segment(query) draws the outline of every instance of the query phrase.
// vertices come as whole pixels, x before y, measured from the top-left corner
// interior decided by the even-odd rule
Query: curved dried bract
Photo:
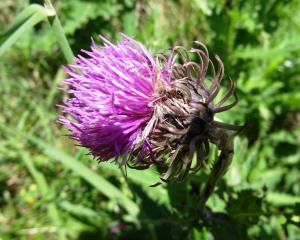
[[[208,158],[209,152],[209,144],[211,137],[210,132],[215,128],[227,129],[232,131],[239,130],[240,127],[214,121],[214,114],[220,112],[228,110],[237,103],[237,99],[234,94],[234,101],[228,105],[224,105],[229,98],[233,95],[235,87],[235,83],[230,79],[228,90],[220,101],[215,104],[214,101],[220,90],[220,83],[224,75],[224,66],[220,58],[215,54],[215,59],[216,65],[214,65],[204,44],[197,42],[200,49],[191,49],[189,51],[182,47],[174,47],[171,51],[169,56],[164,55],[162,64],[168,64],[173,63],[169,67],[171,71],[170,80],[169,84],[162,86],[156,92],[159,100],[155,101],[153,118],[156,123],[153,129],[147,138],[157,162],[153,162],[147,152],[144,152],[144,157],[143,164],[149,164],[149,166],[155,163],[164,172],[161,178],[161,182],[178,181],[183,180],[186,175],[190,172],[195,172],[202,168],[204,163]],[[199,63],[191,60],[195,58],[195,56],[199,58]],[[210,77],[206,74],[211,71]],[[196,152],[196,160],[194,157]]]

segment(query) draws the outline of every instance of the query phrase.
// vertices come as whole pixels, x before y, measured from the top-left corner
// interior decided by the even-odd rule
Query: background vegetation
[[[66,96],[57,89],[58,81],[65,77],[60,65],[66,64],[49,22],[45,21],[28,30],[0,59],[0,239],[208,239],[300,239],[300,147],[300,0],[237,1],[217,0],[208,1],[192,0],[165,1],[155,0],[57,0],[53,2],[73,51],[77,55],[81,49],[89,49],[91,36],[102,34],[115,41],[119,38],[118,31],[134,36],[154,51],[168,48],[176,43],[191,48],[194,40],[200,40],[207,44],[211,52],[218,53],[225,64],[226,75],[237,81],[237,91],[240,101],[237,107],[218,117],[231,123],[250,122],[250,127],[235,140],[236,152],[233,163],[226,175],[219,183],[216,191],[210,199],[205,213],[196,225],[190,223],[196,218],[194,208],[200,188],[204,182],[213,160],[213,156],[203,171],[188,178],[184,183],[163,185],[155,188],[148,187],[158,179],[155,169],[143,171],[128,171],[128,179],[112,164],[97,164],[84,149],[74,147],[74,143],[62,135],[68,132],[56,122],[59,113],[56,106]],[[0,28],[1,32],[19,12],[31,3],[42,3],[42,1],[14,0],[0,0]]]

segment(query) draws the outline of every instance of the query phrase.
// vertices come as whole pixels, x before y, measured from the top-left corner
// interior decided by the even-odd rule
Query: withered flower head
[[[73,117],[61,117],[59,121],[72,131],[71,136],[83,146],[88,148],[95,157],[102,161],[112,159],[121,166],[127,166],[138,169],[145,169],[155,164],[162,174],[161,180],[166,182],[181,180],[190,172],[195,172],[199,170],[209,155],[209,143],[216,144],[221,149],[219,129],[237,130],[238,127],[223,123],[214,120],[215,114],[232,108],[237,102],[237,96],[231,103],[226,104],[227,100],[233,95],[235,83],[230,80],[227,93],[218,102],[214,101],[220,90],[220,83],[224,73],[224,66],[219,57],[215,55],[216,67],[210,57],[207,49],[201,42],[194,42],[199,48],[188,50],[179,46],[172,48],[168,54],[160,53],[152,57],[142,44],[124,35],[123,40],[114,45],[101,36],[105,46],[98,46],[93,43],[90,51],[82,51],[88,55],[75,57],[75,64],[69,65],[66,70],[70,77],[63,82],[70,86],[66,90],[72,96],[64,102],[63,111]],[[196,152],[196,161],[192,160]]]

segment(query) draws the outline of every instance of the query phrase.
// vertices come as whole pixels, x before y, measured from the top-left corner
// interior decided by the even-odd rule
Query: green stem
[[[72,50],[67,39],[60,21],[56,13],[52,18],[48,18],[49,22],[56,37],[62,51],[65,58],[68,63],[72,63],[73,61],[74,55]],[[45,6],[55,12],[56,12],[50,0],[45,0]]]
[[[213,192],[219,179],[224,175],[226,171],[232,160],[232,150],[228,150],[226,151],[222,151],[209,176],[204,188],[200,197],[201,197],[198,206],[198,210],[202,213],[206,203],[209,198]]]
[[[65,58],[68,63],[72,63],[73,61],[74,55],[69,44],[65,35],[59,19],[57,16],[55,16],[53,21],[52,26],[54,32],[57,38],[57,40],[63,53]]]
[[[235,135],[224,129],[212,129],[210,139],[211,137],[211,142],[215,143],[218,147],[221,152],[216,161],[206,183],[202,192],[200,196],[198,207],[198,211],[202,214],[206,203],[209,198],[213,192],[219,179],[223,176],[228,168],[232,161],[234,149],[233,139]]]

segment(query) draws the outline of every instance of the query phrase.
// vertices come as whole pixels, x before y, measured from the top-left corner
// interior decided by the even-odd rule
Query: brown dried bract
[[[221,100],[215,103],[215,99],[219,93],[221,81],[224,75],[224,65],[219,57],[215,55],[216,67],[210,57],[208,51],[205,45],[199,42],[195,42],[200,48],[188,50],[182,47],[174,47],[171,52],[171,57],[167,55],[161,54],[157,54],[157,62],[162,66],[170,64],[171,74],[171,84],[167,86],[158,84],[156,91],[157,97],[156,103],[153,103],[154,111],[152,118],[144,130],[143,135],[148,137],[142,138],[144,143],[138,145],[123,163],[127,163],[129,167],[133,168],[142,169],[147,168],[153,164],[157,165],[162,173],[161,182],[180,181],[190,172],[195,172],[199,170],[207,159],[210,151],[209,143],[215,144],[218,148],[224,152],[233,153],[232,144],[228,144],[231,140],[231,136],[230,131],[239,131],[241,127],[228,124],[214,120],[214,114],[228,110],[236,105],[238,101],[237,97],[234,93],[235,86],[235,82],[230,79],[228,90]],[[232,97],[234,98],[232,102],[226,105],[226,101]],[[198,58],[199,62],[192,61],[195,57]],[[196,152],[196,159],[194,162],[193,157]],[[173,63],[168,63],[171,59]]]

